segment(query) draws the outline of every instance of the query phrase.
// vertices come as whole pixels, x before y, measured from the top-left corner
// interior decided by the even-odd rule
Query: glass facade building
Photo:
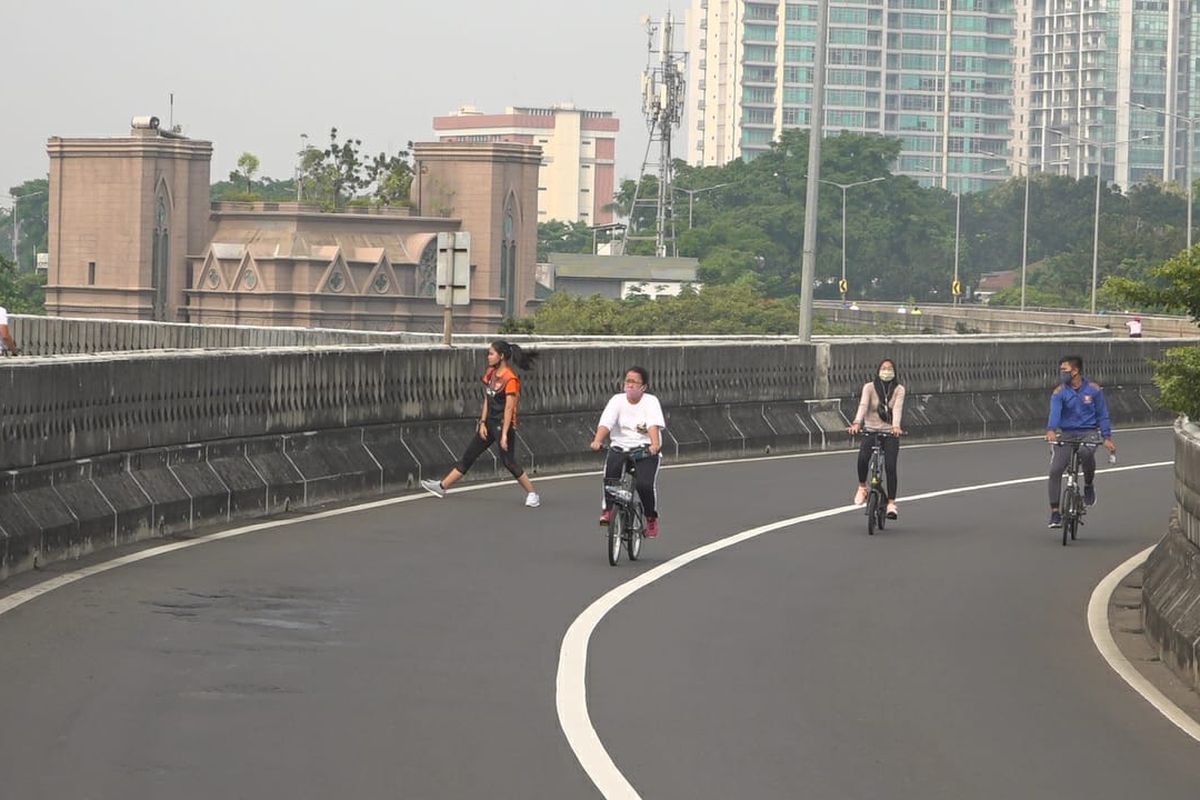
[[[1186,119],[1198,115],[1195,58],[1200,55],[1197,26],[1191,0],[1030,0],[1031,10],[1028,157],[1035,167],[1079,176],[1100,173],[1107,179],[1127,186],[1153,177],[1169,181],[1185,181],[1188,139]]]
[[[842,130],[896,136],[903,144],[896,172],[955,190],[974,191],[1031,168],[1080,176],[1100,173],[1124,187],[1151,178],[1184,182],[1189,149],[1200,160],[1200,147],[1188,141],[1187,119],[1200,116],[1200,0],[830,0],[825,128],[830,135]],[[694,0],[690,13],[689,158],[695,164],[716,165],[762,153],[785,128],[809,126],[816,11],[816,0]]]
[[[827,134],[845,131],[881,134],[901,139],[903,149],[895,170],[928,184],[945,182],[951,190],[974,191],[1004,179],[1011,136],[1014,17],[1013,0],[957,0],[947,9],[945,0],[830,0],[825,109]],[[749,0],[699,0],[690,13],[693,30],[690,153],[693,163],[712,165],[763,153],[785,128],[809,126],[817,7],[815,1]],[[729,110],[736,109],[733,125],[728,122]]]

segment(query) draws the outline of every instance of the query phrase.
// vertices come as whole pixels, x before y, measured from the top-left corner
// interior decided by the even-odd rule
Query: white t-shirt
[[[1142,323],[1140,320],[1132,319],[1125,323],[1129,330],[1130,334],[1138,334],[1142,333]]]
[[[650,445],[649,427],[654,426],[664,430],[666,426],[660,403],[654,395],[647,393],[636,404],[630,403],[624,392],[613,396],[607,404],[601,416],[599,425],[609,429],[611,444],[627,449]]]

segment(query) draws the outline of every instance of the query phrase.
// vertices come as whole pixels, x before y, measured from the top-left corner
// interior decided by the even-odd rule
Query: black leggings
[[[646,456],[636,462],[635,482],[646,519],[654,519],[658,517],[657,508],[657,474],[660,461],[660,455]],[[605,465],[605,482],[620,480],[627,455],[610,449],[607,454]],[[613,504],[611,498],[603,492],[604,510],[612,509]]]
[[[467,473],[476,460],[495,442],[499,442],[502,424],[490,421],[487,424],[487,439],[481,438],[478,433],[478,428],[466,448],[461,458],[454,466],[460,473]],[[502,463],[517,480],[524,474],[524,470],[516,461],[516,452],[518,440],[515,430],[510,429],[508,437],[508,450],[498,448]]]
[[[898,474],[897,470],[898,462],[899,440],[892,435],[883,439],[884,460],[887,474],[887,496],[889,500],[895,500],[898,488]],[[860,484],[866,483],[871,455],[876,436],[868,432],[861,443],[857,463],[858,479]]]

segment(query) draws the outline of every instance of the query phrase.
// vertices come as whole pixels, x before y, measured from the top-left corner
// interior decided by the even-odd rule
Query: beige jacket
[[[905,386],[897,385],[889,399],[889,406],[892,412],[892,423],[884,423],[877,412],[880,401],[874,385],[874,381],[864,384],[854,422],[863,425],[867,431],[889,431],[893,426],[902,428],[902,415],[905,396]]]

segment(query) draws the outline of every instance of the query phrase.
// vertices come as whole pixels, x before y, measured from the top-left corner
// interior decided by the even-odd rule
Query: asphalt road
[[[598,798],[566,742],[555,714],[555,675],[562,634],[587,604],[615,585],[682,552],[747,528],[847,503],[853,488],[853,454],[848,453],[668,470],[661,475],[664,536],[647,544],[640,563],[608,567],[596,516],[598,476],[541,481],[542,509],[527,510],[515,485],[426,499],[253,533],[140,562],[74,583],[0,616],[0,798]],[[1088,635],[1084,611],[1092,588],[1111,568],[1161,535],[1172,501],[1171,471],[1161,467],[1099,478],[1100,503],[1075,544],[1064,549],[1046,525],[1042,482],[901,504],[901,521],[869,539],[861,513],[849,513],[783,529],[701,560],[632,595],[600,624],[591,641],[588,696],[594,726],[618,767],[645,798],[1062,798],[1194,797],[1200,782],[1200,750],[1134,693],[1103,663]],[[1046,446],[1026,440],[902,449],[901,496],[1039,474],[1045,468]],[[1171,460],[1171,434],[1161,431],[1118,433],[1122,465]]]

